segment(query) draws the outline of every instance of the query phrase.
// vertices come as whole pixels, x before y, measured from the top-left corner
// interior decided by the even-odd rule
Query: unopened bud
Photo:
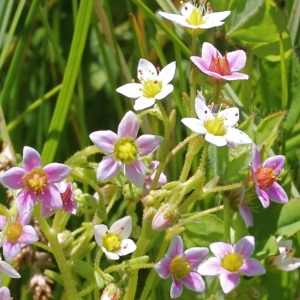
[[[112,283],[105,288],[101,296],[100,300],[116,300],[121,299],[122,293],[121,289],[118,288],[116,284]]]
[[[71,232],[67,230],[57,234],[58,241],[62,249],[66,249],[74,240],[74,237],[73,237]]]
[[[147,222],[151,222],[153,220],[155,213],[156,215],[157,210],[155,208],[151,207],[147,207],[144,209],[143,216],[143,220]]]
[[[162,231],[170,227],[173,221],[179,214],[178,210],[172,206],[168,204],[166,204],[161,206],[155,215],[152,221],[152,228],[153,230]]]

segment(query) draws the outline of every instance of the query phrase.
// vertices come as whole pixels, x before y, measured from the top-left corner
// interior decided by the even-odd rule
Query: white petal
[[[231,12],[232,11],[225,11],[221,12],[218,12],[207,14],[202,18],[207,22],[211,23],[212,22],[218,22],[223,20],[227,17],[228,17]]]
[[[224,24],[224,22],[211,22],[209,23],[205,23],[198,26],[198,28],[205,29],[207,29],[220,26]]]
[[[224,124],[227,128],[228,126],[232,127],[238,122],[239,118],[239,109],[235,107],[231,107],[233,108],[230,108],[223,110],[218,113],[218,117],[219,117],[223,118],[225,122],[224,123]]]
[[[138,77],[141,82],[145,79],[149,79],[156,80],[157,78],[157,71],[153,64],[147,60],[145,59],[140,59],[138,66],[137,73],[138,71]]]
[[[208,142],[217,146],[224,146],[228,143],[227,142],[224,136],[214,136],[213,134],[209,133],[208,132],[205,136],[205,140]]]
[[[155,95],[155,99],[160,100],[164,98],[173,91],[174,88],[173,85],[169,84],[165,86],[163,86],[163,87],[160,93],[159,93]]]
[[[120,256],[126,255],[135,251],[137,247],[135,243],[130,239],[124,239],[126,240],[122,240],[120,247],[122,248],[118,251],[115,253],[118,254]]]
[[[118,254],[116,253],[107,251],[104,247],[101,248],[102,250],[105,254],[108,259],[113,260],[118,260],[120,258]]]
[[[127,238],[131,233],[132,229],[132,220],[130,216],[126,216],[116,221],[111,225],[110,230],[111,232],[116,233],[123,239]]]
[[[155,102],[155,98],[147,98],[143,96],[139,98],[135,101],[134,108],[136,110],[140,110],[153,106]]]
[[[181,10],[181,14],[185,17],[183,18],[188,18],[193,11],[195,8],[196,10],[196,7],[190,3],[185,3]]]
[[[233,128],[228,128],[225,136],[226,140],[230,143],[237,144],[247,144],[252,143],[252,141],[250,137],[245,133],[237,129]]]
[[[132,98],[137,98],[141,96],[142,94],[141,90],[143,85],[140,83],[128,83],[130,84],[126,84],[116,89],[117,92],[127,97]]]
[[[101,247],[103,246],[103,239],[104,237],[107,233],[109,231],[107,226],[103,224],[99,224],[94,226],[94,234],[96,242],[100,248]]]
[[[206,127],[205,129],[204,124],[202,120],[199,120],[195,118],[183,118],[181,121],[183,124],[193,131],[199,134],[206,134],[207,132]]]
[[[196,113],[199,119],[203,121],[204,123],[208,121],[213,119],[214,118],[213,115],[210,110],[206,105],[201,98],[197,97],[196,96],[195,103],[195,107]]]
[[[168,84],[174,77],[176,69],[176,62],[173,62],[169,64],[162,69],[157,78],[159,82],[160,80],[163,84],[164,85]]]
[[[165,18],[176,23],[183,22],[184,22],[185,18],[184,17],[180,15],[167,13],[163,12],[159,12],[160,15]]]

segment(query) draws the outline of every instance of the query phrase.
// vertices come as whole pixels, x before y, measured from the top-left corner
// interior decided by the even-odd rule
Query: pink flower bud
[[[144,209],[143,216],[143,220],[147,222],[151,222],[153,219],[153,218],[157,211],[155,208],[151,207],[147,207]]]
[[[117,286],[116,284],[112,283],[105,288],[101,296],[100,300],[116,300],[121,299],[122,292],[121,291]]]
[[[176,208],[173,207],[168,204],[165,204],[160,207],[158,211],[155,215],[152,222],[152,228],[153,230],[162,231],[170,227],[174,218],[176,218],[179,213]]]

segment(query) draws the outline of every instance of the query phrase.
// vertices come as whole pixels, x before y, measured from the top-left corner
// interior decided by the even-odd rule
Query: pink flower
[[[132,111],[128,111],[124,116],[119,125],[117,134],[109,130],[103,131],[97,131],[90,134],[90,138],[95,145],[102,151],[107,154],[100,163],[97,172],[97,179],[100,181],[108,180],[116,176],[120,170],[123,170],[124,175],[136,186],[141,188],[145,182],[146,174],[145,166],[139,158],[150,154],[155,151],[163,140],[164,137],[152,135],[143,135],[137,138],[137,134],[139,129],[138,118]]]
[[[282,187],[276,182],[281,171],[284,165],[285,157],[281,155],[277,155],[269,158],[265,160],[265,161],[262,165],[259,151],[256,145],[254,143],[253,145],[252,165],[250,165],[251,171],[251,179],[254,183],[256,192],[264,208],[267,208],[270,204],[270,200],[279,203],[284,203],[288,202],[288,197],[286,193]]]
[[[212,243],[209,248],[216,257],[211,257],[200,266],[198,270],[201,275],[215,276],[220,274],[220,282],[223,292],[227,294],[237,287],[240,281],[240,274],[247,276],[252,276],[264,274],[266,272],[263,266],[255,259],[249,257],[253,254],[255,246],[254,237],[250,236],[246,236],[240,240],[233,246],[229,244],[221,242]]]
[[[21,189],[17,196],[17,203],[19,212],[21,215],[31,210],[40,199],[42,205],[56,211],[62,207],[62,202],[59,191],[55,183],[59,183],[69,175],[71,171],[71,167],[58,163],[51,163],[43,167],[42,166],[41,158],[38,152],[33,148],[25,146],[23,150],[23,168],[17,167],[13,167],[0,176],[0,182],[5,186],[11,189]]]
[[[6,229],[4,238],[2,242],[3,252],[4,258],[9,261],[15,257],[16,255],[20,253],[21,247],[23,245],[32,244],[39,239],[37,234],[32,226],[28,225],[31,215],[31,211],[19,217],[17,221],[11,219],[7,229]],[[0,215],[0,229],[4,228],[7,222],[7,217]]]
[[[0,288],[0,299],[3,300],[9,300],[11,299],[10,290],[5,286],[4,286]]]
[[[154,267],[159,276],[164,279],[172,277],[172,283],[170,293],[171,298],[176,298],[180,296],[183,289],[183,285],[187,288],[196,292],[203,292],[205,289],[205,283],[200,275],[196,270],[202,261],[207,257],[208,253],[208,249],[200,247],[194,247],[183,251],[183,243],[181,237],[175,234],[173,237],[167,253],[167,257],[160,260]]]
[[[114,260],[118,260],[122,256],[126,255],[135,251],[136,247],[135,243],[131,239],[127,239],[131,233],[132,229],[132,220],[130,216],[126,216],[118,220],[111,225],[110,230],[105,224],[94,225],[94,233],[96,242],[105,254],[108,259]]]
[[[204,73],[213,77],[217,81],[223,80],[227,81],[238,80],[245,80],[249,78],[248,75],[236,72],[245,67],[246,59],[246,53],[242,50],[238,50],[231,52],[226,53],[223,57],[218,50],[211,44],[207,42],[204,42],[202,48],[202,57],[194,56],[190,58],[195,65]]]

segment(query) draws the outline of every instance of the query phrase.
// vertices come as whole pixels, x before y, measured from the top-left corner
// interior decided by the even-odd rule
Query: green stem
[[[34,211],[40,227],[47,239],[58,266],[64,283],[64,287],[67,299],[71,300],[75,299],[79,299],[72,276],[71,269],[66,260],[62,249],[58,241],[57,236],[58,232],[50,228],[45,218],[41,217],[40,207],[40,203],[35,207]]]
[[[196,81],[197,67],[191,62],[190,66],[191,66],[190,76],[189,80],[190,84],[190,116],[188,116],[192,118],[196,117],[195,107],[196,89]],[[191,56],[195,55],[196,53],[197,40],[197,36],[196,35],[192,35],[192,41],[191,52]]]
[[[246,183],[247,182],[238,182],[240,183],[231,184],[223,186],[220,186],[212,188],[204,188],[204,194],[215,193],[224,191],[231,190],[243,187],[245,187]]]
[[[229,200],[228,198],[223,198],[224,208],[224,218],[223,222],[224,226],[223,238],[224,242],[228,243],[229,242],[230,244],[231,238],[230,240],[230,235],[231,217],[231,210]]]

